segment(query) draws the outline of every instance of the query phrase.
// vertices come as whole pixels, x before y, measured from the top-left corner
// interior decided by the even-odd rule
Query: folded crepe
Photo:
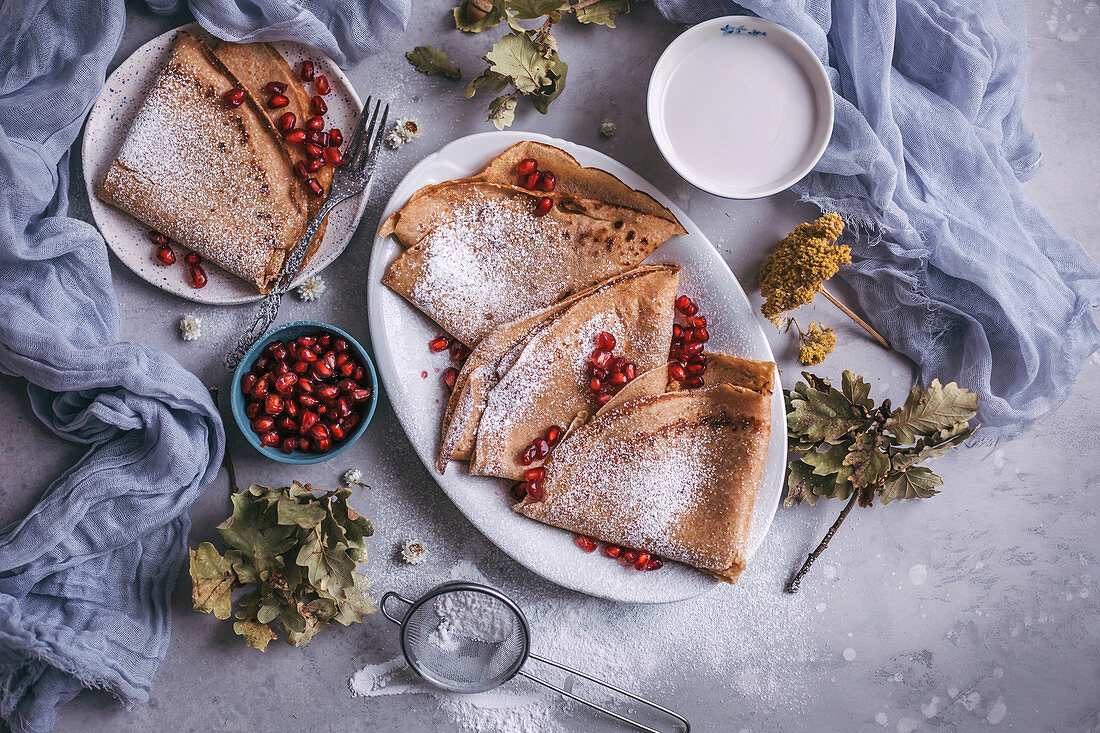
[[[300,105],[304,91],[275,49],[254,60],[246,85],[202,40],[180,31],[162,70],[154,81],[112,165],[97,189],[97,195],[266,293],[280,273],[286,254],[296,245],[308,222],[312,203],[294,172],[291,154],[257,99],[259,80],[286,79],[293,103]],[[236,85],[246,89],[245,102],[235,109],[225,104],[221,96]],[[226,57],[243,74],[246,70],[236,48]]]
[[[613,355],[632,361],[640,373],[665,363],[669,347],[679,269],[676,265],[646,265],[612,278],[549,309],[491,332],[470,354],[457,381],[444,419],[439,463],[441,470],[449,458],[470,459],[470,473],[521,479],[526,468],[519,460],[524,448],[554,425],[565,428],[595,411],[597,405],[589,388],[590,376],[587,358],[596,347],[596,337],[605,330],[617,339]]]
[[[486,182],[512,186],[518,185],[520,178],[515,169],[517,163],[525,159],[535,159],[540,170],[552,172],[556,178],[556,192],[578,198],[595,200],[662,218],[673,224],[675,235],[682,235],[686,232],[671,211],[647,193],[630,188],[615,176],[600,169],[584,167],[577,160],[561,149],[543,143],[524,141],[510,147],[490,161],[482,171],[473,176],[424,187],[413,194],[412,199],[435,192],[453,183]],[[405,214],[402,210],[391,215],[382,225],[378,236],[387,236],[395,232],[398,220]],[[405,229],[405,236],[396,237],[405,246],[414,245],[420,236],[409,236]]]
[[[544,465],[543,499],[534,502],[529,496],[513,508],[528,517],[615,545],[641,550],[691,565],[730,583],[735,582],[746,565],[746,551],[753,508],[769,442],[771,394],[726,384],[645,396],[619,404],[577,429],[556,447]]]
[[[393,232],[403,243],[415,242],[390,265],[382,281],[400,294],[461,342],[472,347],[491,330],[636,266],[663,242],[683,229],[674,221],[621,206],[554,192],[554,205],[546,216],[534,216],[538,195],[523,189],[480,181],[447,183],[410,200],[396,221]]]

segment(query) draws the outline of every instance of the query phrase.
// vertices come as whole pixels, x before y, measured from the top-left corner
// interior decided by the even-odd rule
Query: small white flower
[[[192,341],[201,337],[201,328],[202,318],[191,314],[186,314],[180,321],[179,325],[183,340],[188,341]]]
[[[362,472],[358,469],[348,469],[343,475],[343,480],[348,486],[357,485],[367,486],[368,485],[362,482]]]
[[[417,539],[409,539],[403,546],[401,552],[401,557],[403,561],[411,565],[417,565],[421,563],[426,559],[427,551],[421,540]]]
[[[405,144],[406,140],[395,131],[392,131],[386,138],[386,144],[392,149],[397,149]]]
[[[607,139],[613,137],[616,131],[616,126],[613,120],[604,118],[599,127],[599,133],[601,137]]]
[[[310,302],[315,300],[321,296],[325,290],[326,285],[323,279],[320,275],[312,275],[297,287],[297,292],[300,299],[304,301]]]

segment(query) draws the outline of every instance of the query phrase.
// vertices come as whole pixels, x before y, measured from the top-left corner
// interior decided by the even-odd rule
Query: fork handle
[[[284,261],[282,273],[277,283],[254,311],[252,322],[246,331],[242,334],[233,350],[225,357],[225,366],[230,369],[235,369],[249,349],[264,335],[274,322],[278,313],[282,296],[289,290],[290,285],[302,264],[310,245],[325,219],[332,209],[350,196],[339,198],[330,195],[310,222],[292,252],[291,256]]]

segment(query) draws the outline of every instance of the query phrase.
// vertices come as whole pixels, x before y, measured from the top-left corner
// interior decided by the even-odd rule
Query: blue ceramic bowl
[[[232,412],[238,427],[250,445],[266,457],[282,463],[301,465],[319,463],[333,458],[343,453],[363,435],[374,414],[378,402],[377,376],[374,365],[367,353],[357,341],[344,331],[331,325],[312,321],[299,321],[284,325],[264,335],[245,355],[234,372],[230,386]],[[245,400],[240,385],[242,377],[249,371],[266,346],[273,341],[281,339],[284,343],[304,335],[312,335],[322,328],[348,341],[351,346],[349,353],[353,353],[364,367],[367,377],[366,381],[372,392],[371,400],[361,405],[360,420],[354,431],[329,452],[322,454],[308,453],[297,451],[287,454],[277,448],[262,445],[257,434],[251,429],[250,422],[245,413]]]

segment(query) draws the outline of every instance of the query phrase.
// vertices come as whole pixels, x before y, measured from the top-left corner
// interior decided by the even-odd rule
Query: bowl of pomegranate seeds
[[[377,376],[371,360],[361,345],[341,329],[317,322],[299,321],[277,328],[255,344],[243,358],[233,376],[231,404],[235,420],[248,442],[265,456],[284,463],[309,464],[327,460],[345,451],[363,434],[373,415],[377,404]]]

